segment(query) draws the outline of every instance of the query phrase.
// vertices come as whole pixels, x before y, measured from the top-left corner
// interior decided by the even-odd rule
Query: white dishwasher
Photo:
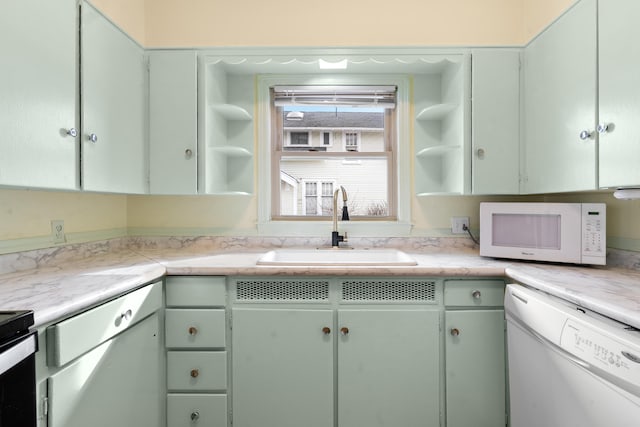
[[[505,310],[507,322],[511,427],[640,427],[640,331],[552,296],[517,285],[507,285],[505,297]]]

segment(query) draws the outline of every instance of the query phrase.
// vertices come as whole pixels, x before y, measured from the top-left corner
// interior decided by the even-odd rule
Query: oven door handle
[[[36,332],[32,332],[32,333],[7,349],[0,354],[0,376],[12,368],[37,351],[37,344],[36,340],[37,336]]]

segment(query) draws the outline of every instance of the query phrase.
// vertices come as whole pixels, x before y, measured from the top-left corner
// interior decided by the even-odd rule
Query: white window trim
[[[322,183],[331,183],[334,190],[337,188],[335,180],[327,179],[302,179],[302,214],[303,216],[307,215],[306,208],[306,183],[316,183],[316,212],[320,212],[314,216],[322,216]]]
[[[303,236],[322,236],[331,231],[331,223],[326,221],[271,221],[272,194],[271,189],[271,103],[269,88],[276,85],[293,84],[336,84],[337,79],[339,84],[362,84],[381,85],[394,84],[398,87],[397,98],[397,132],[395,152],[397,159],[396,173],[397,221],[352,221],[341,223],[342,230],[351,231],[353,236],[362,235],[374,237],[393,237],[410,235],[411,230],[410,217],[412,188],[411,183],[411,158],[412,142],[411,125],[412,121],[410,100],[411,80],[408,75],[401,74],[383,75],[341,75],[338,80],[335,75],[258,75],[256,79],[257,83],[257,161],[258,169],[257,174],[258,234],[272,236],[290,235]]]
[[[361,148],[361,133],[360,131],[350,130],[344,130],[342,133],[342,138],[343,150],[348,152],[347,147],[347,134],[356,134],[356,151],[358,152],[362,151]]]

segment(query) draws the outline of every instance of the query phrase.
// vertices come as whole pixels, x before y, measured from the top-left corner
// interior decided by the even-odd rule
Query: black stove
[[[0,343],[1,343],[8,339],[27,333],[30,327],[34,325],[34,320],[33,311],[29,310],[20,310],[18,311],[0,311]]]
[[[34,325],[33,311],[0,311],[0,427],[36,427],[35,361],[35,354],[38,348],[37,331],[30,331],[30,327]]]

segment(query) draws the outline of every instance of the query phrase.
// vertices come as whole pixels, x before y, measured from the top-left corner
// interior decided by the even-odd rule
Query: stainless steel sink
[[[279,249],[268,252],[257,261],[257,265],[285,265],[308,266],[396,266],[394,265],[410,266],[417,265],[416,261],[405,253],[401,251],[393,249],[323,249]]]

